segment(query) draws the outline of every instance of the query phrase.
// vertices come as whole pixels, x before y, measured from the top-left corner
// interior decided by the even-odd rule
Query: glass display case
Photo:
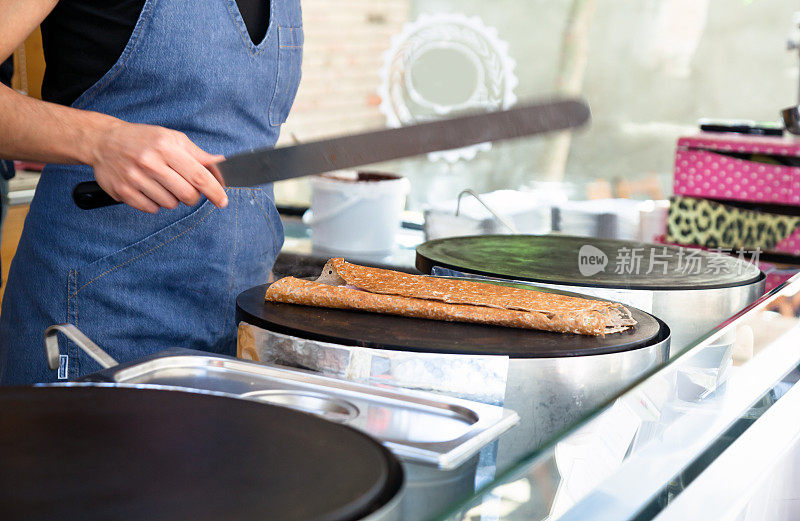
[[[800,276],[795,276],[708,334],[686,347],[676,356],[542,446],[496,476],[476,493],[440,515],[439,520],[556,520],[791,519],[800,514],[800,475],[793,464],[800,456],[800,422],[796,421],[800,404],[800,318]]]

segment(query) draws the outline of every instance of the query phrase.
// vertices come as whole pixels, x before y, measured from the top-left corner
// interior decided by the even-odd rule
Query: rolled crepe
[[[268,301],[342,309],[349,309],[437,320],[467,322],[597,336],[624,331],[636,324],[628,309],[618,303],[599,301],[474,281],[457,280],[410,274],[350,264],[339,258],[327,262],[320,277],[315,282],[287,276],[272,284],[265,295]]]

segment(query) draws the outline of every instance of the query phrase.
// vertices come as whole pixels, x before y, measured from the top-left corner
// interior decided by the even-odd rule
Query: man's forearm
[[[98,141],[109,129],[123,122],[110,116],[94,112],[84,111],[37,100],[18,93],[0,84],[0,157],[46,162],[92,164]]]
[[[79,163],[92,165],[97,183],[113,198],[140,210],[153,213],[160,208],[175,208],[180,202],[194,206],[203,194],[215,205],[223,207],[228,203],[221,175],[214,165],[225,158],[203,151],[181,132],[151,125],[129,123],[101,113],[80,110],[41,101],[24,96],[0,84],[0,158],[8,158],[61,163]],[[45,18],[53,9],[58,0],[0,0],[0,62],[4,61]]]

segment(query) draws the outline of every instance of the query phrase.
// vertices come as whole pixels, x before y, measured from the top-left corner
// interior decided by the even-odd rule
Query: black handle
[[[112,205],[119,204],[119,201],[115,200],[109,195],[94,181],[82,182],[75,186],[72,193],[73,200],[78,207],[84,210],[94,209]]]

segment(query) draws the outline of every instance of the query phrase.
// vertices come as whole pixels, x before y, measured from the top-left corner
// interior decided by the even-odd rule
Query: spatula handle
[[[80,208],[86,210],[95,209],[120,203],[114,199],[108,194],[94,181],[80,182],[73,190],[72,195],[75,204]]]

